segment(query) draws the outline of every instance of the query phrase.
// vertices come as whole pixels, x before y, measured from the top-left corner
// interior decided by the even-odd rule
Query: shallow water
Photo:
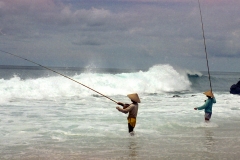
[[[240,139],[239,135],[240,109],[238,97],[226,95],[216,95],[217,99],[217,104],[215,104],[211,122],[207,124],[203,121],[203,111],[196,111],[192,109],[199,105],[204,97],[200,94],[193,97],[189,94],[179,98],[173,98],[169,95],[149,96],[143,96],[144,102],[140,106],[134,137],[129,136],[127,132],[127,123],[126,116],[115,109],[115,105],[102,97],[92,97],[91,103],[85,100],[75,100],[68,104],[69,100],[64,100],[65,103],[57,101],[45,101],[25,102],[26,106],[22,106],[23,102],[16,101],[8,105],[1,106],[1,157],[4,159],[110,159],[234,159],[240,156]],[[125,99],[124,97],[116,96],[115,99]],[[232,101],[227,101],[230,97]]]
[[[204,111],[197,111],[192,109],[203,104],[206,98],[199,90],[203,89],[195,87],[188,91],[184,89],[193,81],[188,81],[183,74],[182,78],[176,79],[182,86],[177,88],[177,91],[169,92],[165,92],[165,90],[171,90],[173,82],[164,81],[171,87],[166,88],[156,82],[150,81],[159,87],[156,89],[152,84],[148,90],[142,90],[139,93],[142,103],[139,104],[139,110],[135,132],[135,136],[129,136],[127,129],[127,115],[119,112],[115,109],[116,104],[104,97],[99,96],[83,89],[77,85],[72,84],[59,77],[47,77],[22,79],[18,77],[0,79],[1,96],[0,101],[0,155],[1,159],[20,160],[42,160],[55,159],[59,160],[90,159],[173,159],[181,160],[206,159],[237,159],[240,155],[240,97],[237,95],[232,95],[222,87],[219,91],[214,92],[217,102],[213,107],[213,111],[211,123],[204,123]],[[127,74],[98,74],[87,74],[94,77],[95,87],[99,89],[103,93],[107,93],[113,100],[130,103],[124,92],[130,92],[131,89],[125,91],[120,82],[123,78],[131,79],[131,73]],[[142,72],[132,74],[144,81],[138,82],[140,84],[146,81],[146,75],[154,77],[153,73],[150,71],[146,73]],[[166,74],[169,68],[162,74],[168,76],[174,73],[170,68],[170,73]],[[81,81],[86,79],[81,78],[82,74],[73,77]],[[110,77],[113,82],[103,81]],[[104,82],[107,88],[100,88]],[[116,83],[122,87],[115,86],[111,86]],[[126,84],[124,85],[130,88],[130,85]],[[153,90],[157,92],[148,93]],[[113,94],[114,89],[117,93]],[[221,78],[219,83],[222,83]]]

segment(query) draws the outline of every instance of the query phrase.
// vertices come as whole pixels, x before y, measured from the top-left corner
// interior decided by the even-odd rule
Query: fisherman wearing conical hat
[[[205,109],[205,122],[209,122],[210,119],[212,114],[212,107],[213,103],[216,103],[216,100],[211,90],[205,92],[202,94],[205,94],[208,98],[209,99],[205,100],[205,104],[199,107],[193,108],[196,110],[200,110]]]
[[[134,135],[134,131],[133,131],[135,127],[136,123],[136,119],[138,111],[138,103],[140,103],[140,100],[137,93],[135,93],[127,95],[130,99],[132,102],[132,104],[124,104],[120,102],[116,103],[119,105],[123,106],[123,108],[121,108],[118,106],[115,108],[119,111],[126,114],[127,113],[129,113],[127,118],[128,120],[128,127],[130,135],[132,136]]]

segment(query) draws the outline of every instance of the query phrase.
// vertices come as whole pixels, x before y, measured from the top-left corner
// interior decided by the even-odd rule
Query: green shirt
[[[199,110],[205,109],[205,112],[210,113],[212,113],[212,107],[213,103],[216,103],[216,99],[214,97],[212,98],[208,98],[205,103],[205,104],[199,107],[196,108]]]

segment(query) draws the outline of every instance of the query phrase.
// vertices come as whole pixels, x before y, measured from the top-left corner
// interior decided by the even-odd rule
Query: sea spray
[[[191,83],[188,79],[186,72],[179,72],[169,65],[158,65],[154,66],[147,71],[142,71],[127,73],[119,73],[115,74],[103,73],[91,73],[88,71],[85,73],[77,74],[71,77],[72,78],[106,95],[124,95],[135,92],[145,94],[172,92],[179,92],[189,90],[191,90]],[[21,79],[20,77],[16,76],[10,79],[1,79],[0,81],[1,93],[3,101],[10,98],[31,99],[46,99],[70,97],[82,97],[82,98],[93,95],[97,94],[86,88],[63,77],[56,75],[57,76],[43,77],[32,79]]]

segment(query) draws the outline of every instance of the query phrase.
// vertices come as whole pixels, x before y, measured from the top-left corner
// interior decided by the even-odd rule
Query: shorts
[[[132,132],[136,124],[136,118],[126,118],[128,119],[128,123],[129,133]]]
[[[128,118],[128,123],[133,127],[135,127],[136,123],[136,118],[129,118],[128,116],[127,120]]]
[[[208,112],[205,112],[205,120],[210,120],[211,118],[212,113]]]

